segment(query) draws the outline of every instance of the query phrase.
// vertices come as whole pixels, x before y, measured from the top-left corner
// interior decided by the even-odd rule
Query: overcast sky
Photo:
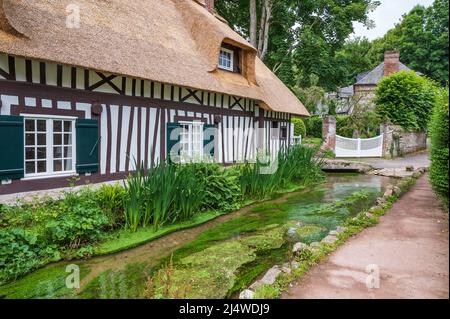
[[[355,23],[355,32],[351,37],[360,36],[364,36],[372,40],[376,38],[381,37],[390,29],[394,27],[395,24],[399,22],[403,14],[407,13],[416,5],[421,4],[419,5],[430,6],[433,2],[433,0],[380,0],[381,4],[375,11],[370,14],[371,20],[375,21],[376,27],[369,30],[360,23]]]

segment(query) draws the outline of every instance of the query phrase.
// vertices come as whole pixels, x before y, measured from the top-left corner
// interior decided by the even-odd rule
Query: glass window
[[[180,144],[180,152],[181,162],[185,162],[200,161],[203,155],[203,122],[187,122],[185,123],[181,123]]]
[[[33,118],[25,118],[25,173],[28,177],[38,175],[36,176],[46,175],[54,173],[74,172],[74,147],[73,143],[74,125],[73,120],[65,120]]]
[[[234,67],[233,62],[234,57],[234,53],[232,50],[224,49],[226,48],[222,48],[220,49],[219,62],[219,68],[225,69],[226,70],[233,71]]]

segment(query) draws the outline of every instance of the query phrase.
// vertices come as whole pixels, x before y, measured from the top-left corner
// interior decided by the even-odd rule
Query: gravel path
[[[331,255],[328,260],[314,268],[297,282],[283,298],[293,299],[328,298],[449,298],[449,248],[448,215],[442,211],[428,181],[428,176],[424,175],[412,189],[393,205],[377,226],[365,230],[351,239]],[[370,269],[379,270],[379,288],[368,288],[366,282],[368,278],[367,268],[370,264]]]

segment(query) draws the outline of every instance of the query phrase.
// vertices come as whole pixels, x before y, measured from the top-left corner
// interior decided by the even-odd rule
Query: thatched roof
[[[137,1],[121,0],[42,0],[0,0],[0,51],[8,54],[88,68],[104,72],[146,79],[188,87],[254,99],[262,101],[262,106],[277,111],[308,115],[307,110],[287,87],[257,58],[255,49],[227,25],[194,0],[141,0]],[[245,75],[235,74],[217,69],[219,47],[223,41],[242,48],[245,58]],[[81,28],[66,28],[66,6],[74,2],[80,6]]]

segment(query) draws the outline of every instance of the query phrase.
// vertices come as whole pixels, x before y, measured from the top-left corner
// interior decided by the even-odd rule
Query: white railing
[[[365,139],[353,139],[340,136],[336,134],[336,144],[335,151],[336,157],[382,157],[383,135],[377,137]]]

